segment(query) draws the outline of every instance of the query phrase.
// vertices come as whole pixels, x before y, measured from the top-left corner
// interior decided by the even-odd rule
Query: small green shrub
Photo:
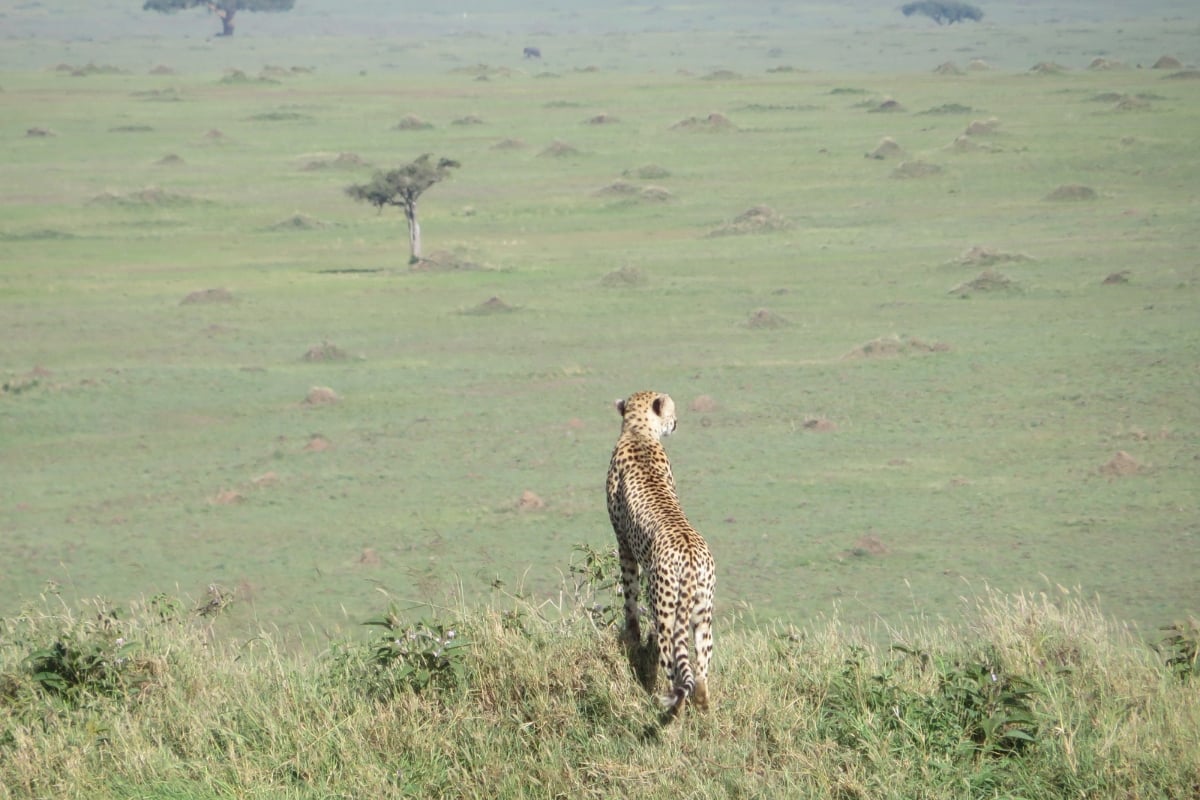
[[[917,750],[922,756],[973,760],[984,755],[1001,757],[1016,754],[1038,738],[1039,727],[1029,701],[1036,689],[1024,678],[1004,672],[995,657],[984,656],[976,660],[951,662],[917,649],[896,645],[891,649],[910,657],[917,666],[917,677],[934,669],[937,685],[929,692],[915,687],[914,675],[899,662],[873,673],[866,664],[866,650],[854,647],[842,670],[833,679],[830,691],[822,705],[821,732],[844,746],[865,750],[880,736],[896,738],[904,747]]]
[[[586,543],[573,545],[574,556],[568,566],[568,572],[574,579],[576,604],[585,611],[596,626],[602,629],[616,628],[623,623],[623,597],[620,586],[620,562],[615,547],[600,551]]]
[[[1186,681],[1200,673],[1200,622],[1194,619],[1183,622],[1176,622],[1160,629],[1166,633],[1154,649],[1165,657],[1165,665],[1178,679]]]
[[[386,632],[372,643],[368,662],[382,680],[374,687],[389,692],[404,688],[418,693],[428,689],[443,691],[466,685],[466,659],[469,642],[459,636],[453,625],[422,620],[410,626],[404,626],[396,609],[393,605],[385,616],[364,621],[364,625],[383,627]]]
[[[93,619],[79,619],[69,616],[53,619],[50,625],[37,624],[46,620],[37,621],[19,618],[8,631],[9,642],[27,653],[21,663],[22,669],[7,678],[13,686],[28,680],[38,693],[62,698],[70,705],[83,705],[87,696],[116,696],[124,693],[137,683],[140,672],[139,662],[132,657],[141,647],[140,642],[128,636],[115,609],[101,607]]]

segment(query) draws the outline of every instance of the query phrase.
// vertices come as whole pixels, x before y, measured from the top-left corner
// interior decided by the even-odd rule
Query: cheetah
[[[708,707],[707,670],[713,647],[712,615],[716,567],[706,542],[687,520],[678,499],[674,478],[661,438],[676,429],[675,405],[670,395],[645,390],[615,403],[623,419],[621,433],[613,452],[607,479],[607,509],[618,543],[625,617],[624,639],[634,649],[642,647],[638,610],[640,568],[646,570],[652,625],[647,644],[650,651],[657,649],[658,667],[666,671],[672,689],[660,699],[672,715],[680,713],[689,696],[700,710]],[[689,660],[689,635],[694,639],[695,663]],[[648,681],[652,690],[653,674]]]

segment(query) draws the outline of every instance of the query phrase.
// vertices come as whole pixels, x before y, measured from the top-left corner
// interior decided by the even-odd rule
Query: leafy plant
[[[993,659],[939,666],[939,692],[933,701],[938,710],[956,718],[963,733],[973,743],[975,751],[986,754],[1009,754],[1018,752],[1035,740],[1039,729],[1030,704],[1030,698],[1037,690],[1023,677],[1007,674]]]
[[[1167,633],[1153,649],[1165,656],[1165,664],[1175,676],[1182,680],[1187,680],[1200,673],[1200,621],[1190,618],[1187,622],[1180,621],[1159,629]]]
[[[904,683],[902,672],[890,667],[873,674],[866,669],[864,649],[854,648],[843,669],[834,679],[822,706],[822,726],[825,733],[844,745],[860,748],[880,733],[892,734],[926,755],[946,755],[957,758],[985,755],[1003,756],[1015,754],[1037,739],[1038,724],[1029,701],[1034,689],[1026,679],[1005,673],[993,658],[951,662],[917,649],[896,645],[891,649],[917,659],[919,670],[936,669],[937,684],[933,694],[924,694]]]
[[[102,611],[95,620],[76,624],[59,631],[54,641],[30,651],[24,662],[27,670],[35,685],[43,692],[74,700],[87,693],[106,695],[113,695],[125,690],[130,678],[130,655],[139,648],[139,643],[119,635],[116,625],[117,616],[115,611]]]
[[[466,649],[470,643],[459,636],[454,626],[422,620],[408,627],[404,626],[395,607],[391,606],[385,616],[365,621],[363,625],[380,626],[387,632],[373,643],[369,661],[379,671],[385,673],[389,684],[394,687],[406,687],[417,693],[428,689],[445,690],[466,684]]]
[[[623,598],[620,589],[620,564],[615,547],[600,551],[586,543],[573,545],[573,552],[577,557],[572,559],[568,566],[568,571],[574,578],[577,603],[586,611],[594,624],[600,628],[615,628],[623,622]]]

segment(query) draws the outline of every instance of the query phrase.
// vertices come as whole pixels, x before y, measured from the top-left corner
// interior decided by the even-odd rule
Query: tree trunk
[[[208,8],[221,20],[223,31],[217,36],[234,36],[234,17],[237,10],[224,8],[214,3],[210,3]]]
[[[420,226],[417,217],[416,199],[405,204],[404,208],[409,230],[410,246],[410,264],[415,264],[421,260]]]

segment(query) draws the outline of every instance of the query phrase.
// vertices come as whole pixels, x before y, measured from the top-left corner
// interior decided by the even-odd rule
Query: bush
[[[951,0],[920,0],[916,2],[910,2],[901,7],[902,13],[906,16],[917,14],[928,16],[940,25],[945,22],[949,24],[969,20],[978,21],[982,19],[983,13],[981,9],[968,3]]]

